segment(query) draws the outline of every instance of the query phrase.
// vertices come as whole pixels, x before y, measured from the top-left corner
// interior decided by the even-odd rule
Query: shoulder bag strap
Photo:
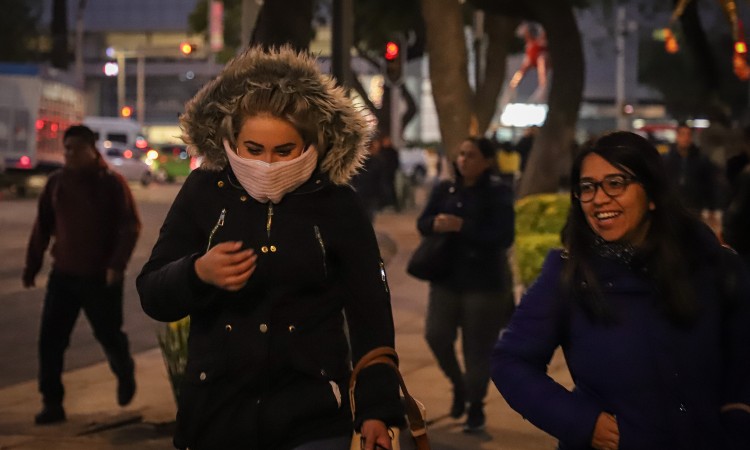
[[[422,405],[410,395],[406,387],[402,376],[395,361],[398,358],[395,350],[389,347],[379,347],[369,352],[363,356],[354,368],[349,384],[349,395],[352,414],[354,420],[356,409],[354,395],[357,377],[360,371],[366,367],[376,364],[384,364],[392,368],[396,374],[403,394],[410,431],[415,440],[418,450],[429,450],[430,446],[427,436],[425,419],[423,415],[424,406]]]

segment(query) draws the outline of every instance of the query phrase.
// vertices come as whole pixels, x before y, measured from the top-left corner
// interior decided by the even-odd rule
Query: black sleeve
[[[422,236],[433,234],[433,223],[436,215],[440,213],[447,194],[452,182],[444,181],[435,186],[432,190],[427,203],[423,211],[417,220],[417,228]]]
[[[338,221],[339,226],[336,253],[342,269],[342,280],[346,287],[347,296],[344,308],[349,330],[353,363],[357,362],[367,352],[381,346],[395,347],[394,329],[389,288],[385,269],[373,229],[365,212],[356,200],[355,194],[350,188],[342,188],[338,197],[341,209],[352,213],[341,216]],[[402,424],[404,415],[399,394],[398,380],[394,372],[387,366],[380,364],[364,369],[359,375],[355,396],[357,407],[356,428],[366,419],[380,419],[391,425]]]
[[[196,310],[204,308],[214,300],[217,289],[199,280],[194,269],[194,260],[204,253],[207,239],[200,230],[189,212],[191,203],[190,199],[198,197],[194,191],[202,188],[199,178],[194,171],[188,178],[178,194],[167,215],[149,260],[144,266],[136,282],[143,310],[151,317],[157,320],[168,322],[179,320]]]

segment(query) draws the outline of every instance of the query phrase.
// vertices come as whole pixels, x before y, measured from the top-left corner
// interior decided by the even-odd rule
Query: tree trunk
[[[537,193],[558,191],[560,171],[560,162],[567,159],[573,141],[583,89],[584,65],[581,38],[571,4],[557,0],[531,0],[524,2],[512,0],[471,0],[472,4],[486,11],[536,21],[542,25],[547,35],[549,53],[553,72],[551,79],[547,118],[539,134],[535,139],[528,163],[519,188],[519,197]]]
[[[702,92],[697,93],[707,103],[713,103],[718,101],[719,81],[720,77],[717,69],[718,65],[705,31],[701,23],[701,19],[699,15],[698,6],[696,1],[691,1],[687,5],[680,19],[688,49],[692,54],[696,61],[695,67],[697,77],[702,88]]]
[[[53,0],[52,22],[51,23],[52,45],[50,58],[52,66],[56,68],[66,70],[69,64],[68,38],[67,15],[67,4],[66,0]]]
[[[478,134],[482,135],[486,132],[498,106],[497,100],[502,89],[505,77],[509,44],[513,37],[513,34],[520,20],[489,13],[485,17],[485,29],[487,34],[488,42],[485,58],[486,63],[484,77],[475,94],[474,106],[476,113],[478,129]]]
[[[472,94],[468,83],[466,42],[463,29],[462,8],[457,0],[421,0],[422,11],[426,28],[427,46],[429,57],[429,70],[434,100],[439,120],[440,131],[442,138],[443,150],[450,160],[455,159],[460,142],[468,135],[472,112],[470,106]]]
[[[531,5],[537,19],[546,31],[552,70],[547,118],[534,142],[519,190],[519,197],[546,192],[556,192],[559,186],[560,162],[566,160],[573,142],[583,89],[584,61],[580,34],[572,8],[568,3],[557,0],[540,0]]]
[[[263,3],[251,38],[250,45],[260,45],[264,48],[277,47],[287,44],[298,50],[307,50],[313,35],[311,22],[313,15],[313,0],[270,0]]]
[[[406,110],[401,118],[401,127],[402,133],[406,128],[411,121],[415,116],[417,112],[417,107],[413,97],[407,88],[406,84],[401,84],[400,89],[401,96],[406,104]]]

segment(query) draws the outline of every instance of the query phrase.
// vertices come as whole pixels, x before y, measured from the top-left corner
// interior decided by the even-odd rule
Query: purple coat
[[[732,287],[738,301],[730,305],[724,304],[723,271],[705,264],[696,275],[695,290],[702,309],[697,324],[686,331],[673,325],[655,308],[655,288],[646,273],[633,270],[624,263],[603,258],[593,263],[606,300],[613,306],[617,319],[614,325],[592,323],[578,304],[560,293],[559,279],[565,261],[559,249],[548,254],[539,278],[529,289],[497,344],[492,357],[492,378],[509,405],[538,427],[559,439],[561,449],[589,449],[596,419],[603,410],[616,416],[620,433],[620,450],[707,449],[750,449],[750,369],[750,276],[733,254],[731,269],[740,270],[739,284]],[[572,393],[547,376],[546,369],[557,346],[562,347],[575,387]],[[736,409],[722,414],[719,409],[726,404],[745,404],[746,411]]]

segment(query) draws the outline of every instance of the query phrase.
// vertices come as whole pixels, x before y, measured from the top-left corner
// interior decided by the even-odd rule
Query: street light
[[[180,51],[184,56],[188,56],[192,54],[196,49],[195,45],[188,42],[182,42],[180,45]]]
[[[106,52],[107,56],[116,60],[116,62],[111,61],[106,64],[111,64],[110,69],[111,76],[117,75],[117,89],[118,111],[122,112],[125,107],[126,96],[125,96],[126,58],[136,58],[137,62],[136,71],[136,100],[135,111],[139,124],[143,125],[145,118],[145,58],[148,56],[167,57],[178,58],[180,53],[184,56],[197,56],[198,45],[186,41],[182,41],[177,49],[172,45],[170,46],[148,46],[127,50],[117,49],[113,47],[107,48]],[[113,67],[117,66],[117,71],[113,73]]]
[[[104,74],[109,77],[117,76],[119,73],[119,67],[117,63],[115,62],[111,61],[104,64],[103,70]]]
[[[132,109],[131,107],[126,105],[127,106],[123,106],[120,110],[120,116],[124,118],[130,118],[132,115]]]

